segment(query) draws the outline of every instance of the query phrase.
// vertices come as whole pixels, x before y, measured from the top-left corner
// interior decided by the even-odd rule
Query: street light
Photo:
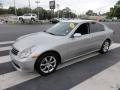
[[[38,20],[39,18],[39,12],[38,3],[39,5],[40,1],[35,1],[35,3],[37,4],[38,16]]]

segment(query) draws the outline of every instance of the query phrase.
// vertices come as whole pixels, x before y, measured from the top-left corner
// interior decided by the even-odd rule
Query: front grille
[[[13,48],[11,51],[14,55],[18,55],[18,51],[19,52],[17,49]]]

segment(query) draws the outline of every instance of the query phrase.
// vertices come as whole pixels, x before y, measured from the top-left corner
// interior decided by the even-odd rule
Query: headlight
[[[35,49],[35,47],[33,46],[29,48],[24,50],[19,54],[19,58],[21,59],[29,57],[33,52]]]

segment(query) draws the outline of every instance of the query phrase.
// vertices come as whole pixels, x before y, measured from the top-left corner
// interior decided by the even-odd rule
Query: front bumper
[[[12,61],[11,61],[14,68],[18,70],[18,71],[29,72],[34,72],[34,65],[36,60],[35,60],[31,58],[29,58],[19,59],[18,56],[14,55],[10,52],[10,56]]]

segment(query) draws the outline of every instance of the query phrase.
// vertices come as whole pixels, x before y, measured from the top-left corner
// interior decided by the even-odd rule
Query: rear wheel
[[[31,18],[31,21],[34,22],[36,20],[33,18]]]
[[[101,48],[100,53],[102,53],[103,54],[108,52],[109,50],[110,45],[110,41],[108,40],[106,40],[103,44]]]
[[[40,57],[36,62],[35,64],[35,68],[38,73],[42,75],[47,75],[53,73],[56,69],[58,65],[59,58],[58,57],[55,53],[47,53],[41,56]]]
[[[21,23],[25,23],[24,22],[23,18],[19,18],[19,20]]]

